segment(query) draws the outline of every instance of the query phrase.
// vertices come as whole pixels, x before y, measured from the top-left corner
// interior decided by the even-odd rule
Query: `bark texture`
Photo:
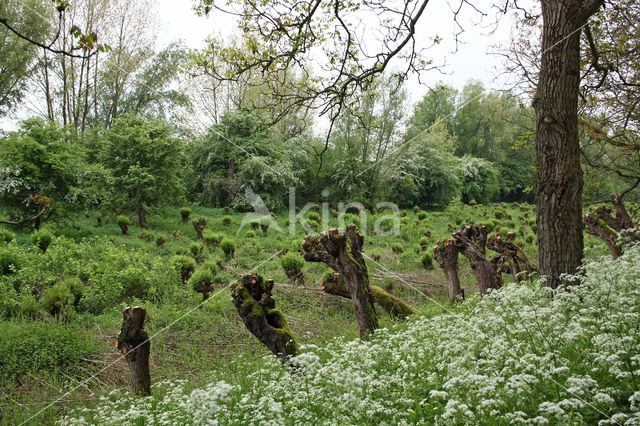
[[[542,56],[536,95],[533,103],[536,113],[536,208],[540,273],[546,277],[548,286],[555,288],[560,284],[560,275],[564,273],[574,274],[581,262],[583,250],[582,201],[583,175],[580,164],[577,109],[580,78],[580,42],[581,28],[587,21],[603,4],[605,0],[541,0],[543,21]]]
[[[501,274],[496,271],[485,255],[485,249],[488,231],[485,226],[477,225],[470,225],[453,234],[453,243],[460,253],[470,259],[470,265],[473,270],[476,277],[478,287],[481,295],[486,294],[489,289],[498,289],[502,287],[502,281]]]
[[[273,280],[265,280],[258,274],[248,274],[240,277],[240,282],[232,289],[232,300],[241,319],[249,331],[275,355],[280,359],[283,364],[290,358],[299,354],[299,347],[287,322],[282,312],[275,308],[275,301],[272,296],[272,291],[274,284]]]
[[[443,242],[439,242],[434,248],[433,254],[433,258],[438,262],[442,269],[446,278],[448,293],[451,303],[455,303],[458,297],[464,298],[464,292],[460,285],[457,268],[458,256],[458,249],[456,248],[454,240],[448,240]]]
[[[377,286],[371,285],[370,287],[376,303],[382,307],[392,318],[405,318],[415,313],[410,306],[400,299]],[[346,298],[351,298],[350,294],[340,274],[334,273],[330,279],[324,279],[322,290],[328,294],[334,295]]]
[[[134,393],[140,395],[150,395],[151,380],[149,366],[150,344],[149,338],[147,333],[144,329],[144,323],[147,312],[142,308],[138,306],[132,308],[128,306],[123,312],[123,322],[115,344],[116,348],[120,350],[124,355],[130,370],[132,388]]]
[[[509,271],[513,276],[514,282],[518,282],[530,279],[533,272],[537,271],[537,267],[529,260],[523,251],[514,241],[515,235],[513,232],[509,232],[504,238],[499,232],[489,238],[487,242],[487,247],[500,254],[489,261],[498,273],[502,273],[504,268],[501,265],[507,263]]]
[[[373,333],[378,327],[378,322],[374,306],[374,299],[370,286],[367,268],[362,254],[363,238],[354,224],[347,226],[345,233],[334,228],[315,236],[307,236],[302,243],[304,260],[315,262],[323,262],[341,275],[344,280],[354,305],[354,309],[359,326],[361,338],[366,338],[368,334]]]

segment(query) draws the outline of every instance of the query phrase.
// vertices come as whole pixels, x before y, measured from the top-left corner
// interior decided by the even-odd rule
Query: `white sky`
[[[451,9],[446,0],[432,0],[428,5],[417,27],[416,39],[420,41],[424,40],[426,46],[436,34],[444,40],[440,45],[427,51],[425,55],[439,65],[445,61],[448,66],[442,70],[447,74],[434,70],[421,75],[422,85],[418,84],[417,77],[411,78],[408,83],[409,102],[414,103],[422,98],[430,86],[440,81],[460,89],[471,79],[481,80],[487,89],[500,89],[504,87],[504,78],[497,78],[503,59],[490,53],[496,45],[507,45],[512,25],[511,16],[504,16],[497,27],[490,24],[496,21],[492,11],[480,24],[478,14],[469,13],[460,20],[466,31],[458,38],[463,42],[456,47],[454,41],[454,33],[459,30],[454,23]],[[157,0],[157,11],[160,27],[157,37],[157,48],[159,49],[180,38],[191,48],[203,48],[205,38],[211,34],[225,37],[233,34],[235,30],[234,17],[214,12],[208,17],[198,17],[193,10],[194,0]],[[18,119],[25,119],[24,112],[18,112],[18,116],[0,119],[0,130],[15,130]],[[397,61],[396,66],[402,66]],[[460,0],[453,0],[455,4]]]
[[[461,21],[465,31],[459,38],[462,42],[455,53],[454,33],[459,30],[454,23],[451,9],[446,0],[432,0],[428,5],[417,27],[416,40],[431,40],[436,34],[444,39],[441,45],[427,51],[427,56],[439,64],[446,60],[445,74],[437,71],[431,71],[421,75],[422,84],[433,85],[440,80],[457,88],[461,89],[468,80],[473,79],[482,81],[488,89],[500,89],[505,86],[502,78],[496,79],[501,68],[501,58],[489,53],[496,50],[493,46],[507,44],[512,26],[511,16],[503,17],[497,27],[490,24],[496,21],[492,11],[480,24],[478,15],[474,13],[467,13]],[[196,48],[203,47],[203,40],[210,34],[226,36],[232,34],[235,29],[233,17],[216,13],[207,18],[197,17],[192,8],[194,2],[190,0],[158,0],[158,12],[161,24],[161,29],[158,39],[158,46],[163,46],[174,40],[182,38],[189,47]],[[420,99],[428,90],[427,86],[419,85],[416,77],[409,81],[410,100],[414,102]],[[471,12],[470,8],[465,9]]]

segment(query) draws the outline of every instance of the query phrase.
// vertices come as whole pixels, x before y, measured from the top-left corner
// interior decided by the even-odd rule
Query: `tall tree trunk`
[[[55,118],[53,106],[53,102],[51,94],[49,75],[49,63],[46,49],[43,49],[44,55],[44,62],[45,94],[47,106],[48,119],[54,122]]]
[[[560,283],[560,275],[564,273],[574,274],[582,259],[583,248],[582,203],[583,176],[580,164],[577,109],[580,78],[580,38],[581,28],[602,5],[605,0],[541,0],[543,21],[542,57],[538,84],[534,104],[536,115],[536,207],[540,273],[547,278],[547,285],[555,289]]]

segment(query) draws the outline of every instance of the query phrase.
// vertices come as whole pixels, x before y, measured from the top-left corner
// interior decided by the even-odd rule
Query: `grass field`
[[[341,342],[357,341],[358,329],[350,300],[324,294],[320,289],[322,278],[327,268],[325,264],[305,263],[302,269],[305,285],[291,285],[280,263],[280,255],[298,251],[306,233],[299,224],[293,236],[288,233],[288,213],[278,216],[278,224],[285,232],[281,233],[272,228],[265,231],[247,226],[239,230],[244,214],[192,206],[189,221],[183,221],[178,208],[155,212],[148,220],[149,230],[132,225],[124,236],[114,217],[105,217],[99,225],[97,212],[68,216],[44,225],[54,237],[44,253],[28,230],[17,231],[12,242],[0,242],[0,360],[0,424],[52,424],[68,413],[72,406],[94,406],[102,395],[128,386],[128,369],[113,345],[122,320],[122,308],[134,304],[143,306],[148,312],[146,329],[152,337],[151,370],[153,383],[180,381],[181,392],[206,387],[213,379],[249,389],[253,373],[272,363],[267,350],[244,328],[231,303],[229,287],[240,274],[254,272],[276,281],[274,297],[300,342],[308,346],[334,345],[334,338],[341,336]],[[373,225],[385,213],[367,214],[364,254],[372,281],[409,303],[421,318],[469,311],[477,300],[452,308],[445,295],[444,277],[434,261],[435,270],[424,270],[421,258],[440,240],[469,223],[485,224],[491,231],[516,232],[516,240],[532,260],[537,257],[534,207],[526,204],[499,204],[488,206],[455,205],[444,211],[402,211],[398,236],[374,236]],[[216,273],[214,290],[207,302],[187,283],[183,283],[175,266],[177,254],[195,259],[197,269],[219,262],[224,269]],[[475,280],[466,258],[460,257],[460,280],[468,295],[474,292]],[[589,258],[609,253],[603,243],[586,235],[586,253]],[[72,279],[81,284],[77,293],[60,296],[61,282]],[[199,239],[190,219],[206,216],[205,241]],[[228,257],[214,241],[224,238],[233,242],[236,254]],[[63,312],[56,312],[50,300],[72,297]],[[399,326],[378,308],[382,327]],[[310,213],[312,226],[319,227],[318,213]],[[360,224],[357,216],[347,214],[344,221]],[[329,226],[336,226],[339,220],[331,216]],[[391,221],[381,227],[390,230]]]

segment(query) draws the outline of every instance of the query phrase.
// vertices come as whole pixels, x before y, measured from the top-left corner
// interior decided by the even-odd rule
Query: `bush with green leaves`
[[[186,159],[183,153],[183,145],[173,137],[173,131],[169,124],[163,121],[129,114],[118,118],[110,127],[101,141],[102,147],[99,157],[100,162],[110,173],[107,201],[112,207],[135,212],[140,226],[145,228],[148,209],[181,201],[184,193],[183,172]]]
[[[419,211],[417,214],[417,218],[422,221],[426,219],[428,217],[427,213],[423,211]]]
[[[429,238],[425,236],[424,236],[420,238],[419,243],[421,250],[426,250],[430,243],[431,242]]]
[[[214,275],[211,269],[202,267],[197,269],[189,279],[188,283],[195,291],[203,295],[203,300],[207,300],[213,288],[213,281]]]
[[[225,286],[229,284],[236,279],[229,272],[223,271],[221,271],[215,275],[213,279],[214,284],[218,285],[219,286]]]
[[[320,223],[322,222],[322,218],[319,212],[312,211],[307,214],[307,218],[308,220],[312,220],[317,222]]]
[[[165,243],[166,243],[167,239],[166,235],[162,234],[158,234],[156,237],[156,244],[160,247],[164,247]]]
[[[26,318],[34,319],[38,317],[41,311],[41,307],[35,297],[31,294],[22,294],[20,300],[20,313]]]
[[[208,230],[203,231],[203,239],[206,245],[209,246],[218,247],[220,243],[224,237],[224,234],[220,233],[216,233]]]
[[[292,284],[304,284],[304,277],[302,271],[303,266],[305,265],[305,261],[303,257],[298,253],[294,252],[289,252],[284,255],[280,257],[280,263],[285,273],[289,279]]]
[[[8,243],[12,242],[15,238],[15,234],[12,232],[6,229],[2,228],[0,228],[0,244],[4,243]]]
[[[224,215],[222,219],[222,224],[226,226],[230,225],[232,222],[232,217],[228,215]]]
[[[46,252],[53,240],[53,234],[49,230],[45,229],[41,229],[33,232],[30,237],[32,244],[39,248],[43,253],[47,253]]]
[[[403,252],[404,250],[401,244],[397,243],[393,243],[391,248],[394,253],[399,254]]]
[[[182,207],[184,208],[180,208],[180,210],[181,218],[183,222],[187,222],[189,219],[191,213],[191,209],[186,207]]]
[[[245,232],[244,237],[252,239],[256,237],[256,232],[253,230],[249,230]]]
[[[16,245],[12,244],[8,244],[4,245],[0,245],[0,276],[5,275],[11,274],[16,272],[20,269],[21,259],[20,253],[21,251]]]
[[[128,231],[130,224],[131,226],[131,221],[129,217],[124,215],[118,215],[116,219],[116,223],[120,228],[123,235],[128,235]]]
[[[203,216],[199,217],[192,220],[192,225],[198,236],[198,238],[202,239],[203,237],[203,232],[206,226],[207,222],[207,218]]]
[[[125,268],[120,275],[123,292],[123,295],[127,297],[134,297],[139,299],[143,299],[149,290],[151,285],[148,275],[148,271],[144,268],[140,266],[130,266]]]
[[[424,253],[421,258],[421,263],[424,269],[426,270],[430,270],[434,269],[433,260],[432,255],[428,253]]]
[[[201,243],[197,242],[192,242],[189,246],[189,251],[195,260],[197,261],[199,260],[203,250],[203,246]]]
[[[44,291],[40,299],[40,302],[44,310],[48,312],[57,319],[66,318],[70,315],[74,308],[75,297],[69,286],[62,282],[58,282]]]
[[[182,282],[186,283],[191,276],[195,270],[196,266],[196,262],[193,257],[181,255],[176,255],[171,258],[170,262],[172,266],[180,275]]]
[[[207,260],[202,264],[201,268],[210,270],[214,276],[220,271],[220,268],[215,260]]]
[[[235,255],[235,244],[233,240],[226,238],[225,238],[220,242],[220,247],[225,254],[227,258],[233,258]]]

